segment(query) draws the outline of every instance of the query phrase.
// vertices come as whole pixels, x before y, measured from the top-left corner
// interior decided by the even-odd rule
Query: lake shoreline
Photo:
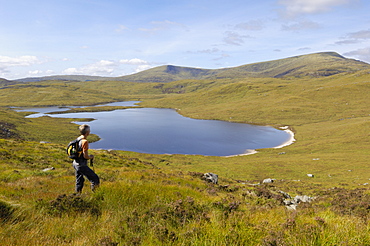
[[[100,111],[99,109],[106,109],[110,106],[112,110],[112,106],[121,106],[119,107],[125,106],[124,111],[127,109],[133,109],[137,110],[140,108],[142,111],[144,108],[139,107],[136,105],[139,101],[134,101],[128,102],[122,102],[111,103],[115,105],[100,105],[99,104],[100,108],[94,106],[95,109],[91,111],[86,109],[82,107],[83,109],[78,108],[75,113],[70,106],[68,111],[68,107],[63,107],[62,111],[58,106],[57,110],[45,110],[48,108],[42,108],[40,111],[40,108],[32,108],[17,110],[15,111],[24,111],[29,110],[35,112],[39,112],[37,113],[26,116],[26,118],[30,117],[31,118],[45,116],[56,117],[58,118],[64,114],[68,115],[69,114],[94,113],[107,112],[107,110]],[[229,155],[221,155],[217,154],[214,156],[226,157],[241,156],[254,154],[259,152],[256,149],[265,149],[265,147],[261,148],[258,148],[258,146],[249,146],[253,148],[247,148],[243,150],[242,148],[237,148],[240,152],[233,154]],[[283,127],[278,128],[289,135],[289,139],[279,145],[274,147],[270,145],[270,146],[266,148],[282,148],[286,146],[290,145],[295,142],[294,135],[293,131],[290,130],[288,125]],[[169,109],[174,111],[180,116],[188,119],[197,121],[200,119],[194,119],[181,115],[178,111],[174,109]],[[204,156],[211,156],[215,153],[205,153]],[[71,123],[77,124],[81,124],[81,122],[75,122],[75,121]],[[174,131],[177,134],[182,129]],[[98,150],[99,149],[104,149],[104,148],[96,146]],[[121,149],[125,151],[131,151],[128,149]],[[120,111],[124,108],[120,108],[116,111]],[[214,148],[209,152],[215,152]],[[149,108],[152,110],[158,108]],[[226,122],[221,120],[216,120],[222,122]],[[99,138],[101,138],[99,132],[98,134]],[[143,153],[152,153],[144,151]],[[192,153],[183,153],[186,155]],[[210,120],[205,120],[202,122],[209,121]],[[126,104],[131,102],[131,105]],[[122,105],[124,103],[127,105]],[[102,108],[101,106],[106,106]],[[238,124],[243,124],[242,122]],[[136,137],[132,139],[137,139]]]
[[[278,146],[274,147],[271,148],[275,149],[282,148],[288,146],[292,144],[296,141],[294,132],[293,131],[289,129],[289,126],[286,126],[282,127],[278,127],[282,130],[288,133],[290,136],[289,140]],[[230,157],[243,156],[250,155],[258,153],[258,151],[254,149],[247,149],[243,154],[234,155],[226,156],[223,157]]]
[[[285,126],[283,127],[279,127],[280,129],[285,131],[286,132],[290,135],[290,139],[284,143],[278,146],[274,147],[275,149],[282,148],[288,146],[292,144],[296,141],[294,132],[293,131],[289,129],[289,126]]]

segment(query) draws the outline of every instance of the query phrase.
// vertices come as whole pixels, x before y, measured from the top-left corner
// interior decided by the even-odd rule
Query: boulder
[[[279,191],[279,193],[280,193],[285,197],[283,198],[290,199],[291,199],[291,196],[287,193],[283,191]]]
[[[292,199],[288,198],[288,199],[283,200],[283,202],[289,211],[290,210],[296,210],[297,207],[299,203],[309,203],[313,201],[314,199],[314,197],[310,197],[306,195],[300,196],[298,195]]]
[[[51,168],[46,168],[41,171],[46,172],[51,171],[56,169],[53,167],[49,167]]]
[[[273,183],[275,179],[267,178],[268,179],[264,179],[262,183]]]
[[[307,203],[305,202],[310,202],[314,199],[313,198],[306,195],[300,196],[297,195],[294,199],[295,202],[298,203],[302,202]]]
[[[218,175],[213,173],[204,173],[203,178],[204,179],[209,182],[216,184],[218,184]]]
[[[44,141],[40,141],[41,144],[47,144],[52,142]]]

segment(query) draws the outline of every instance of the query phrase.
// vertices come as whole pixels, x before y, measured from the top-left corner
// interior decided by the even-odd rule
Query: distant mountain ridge
[[[312,54],[296,56],[288,58],[270,61],[249,64],[236,67],[217,69],[206,69],[185,67],[170,65],[165,65],[146,70],[135,74],[118,77],[105,77],[95,76],[73,75],[52,76],[33,78],[27,78],[15,80],[17,82],[32,82],[48,80],[83,81],[109,81],[141,82],[158,82],[163,83],[180,80],[222,79],[231,78],[244,78],[248,77],[259,78],[267,77],[276,78],[318,77],[329,76],[341,73],[354,72],[366,69],[370,69],[370,64],[357,60],[346,58],[335,52],[322,52]]]
[[[35,77],[24,78],[15,80],[13,81],[22,82],[32,82],[43,81],[52,80],[71,81],[84,81],[111,80],[109,79],[115,80],[115,77],[108,77],[98,76],[80,75],[52,75],[54,76]]]

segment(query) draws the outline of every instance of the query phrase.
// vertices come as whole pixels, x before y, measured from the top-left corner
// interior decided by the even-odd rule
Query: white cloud
[[[210,49],[201,50],[193,51],[188,51],[185,53],[192,54],[211,54],[218,53],[221,51],[217,48],[214,48]]]
[[[343,40],[335,42],[335,44],[340,45],[355,44],[359,42],[360,41],[356,40],[352,39],[354,40],[348,39],[344,40]]]
[[[330,11],[333,7],[350,3],[355,1],[357,0],[280,0],[277,2],[285,7],[284,11],[287,16],[293,17],[302,14],[313,14],[317,13]]]
[[[37,75],[42,73],[42,71],[40,70],[35,70],[27,72],[31,75]]]
[[[134,73],[140,72],[148,69],[152,67],[151,63],[147,61],[138,58],[134,58],[132,59],[123,59],[119,61],[121,64],[128,65],[136,66],[133,71],[134,71]]]
[[[370,29],[366,30],[364,30],[356,32],[351,33],[350,32],[347,36],[352,39],[370,39]]]
[[[223,40],[226,44],[241,46],[244,42],[244,39],[248,38],[252,38],[249,36],[245,35],[241,35],[235,32],[230,31],[226,31],[228,32],[225,32],[225,36]]]
[[[35,70],[31,71],[28,71],[29,76],[37,76],[41,75],[41,76],[53,74],[55,72],[52,70],[48,70],[44,71],[40,70]]]
[[[370,62],[370,47],[365,47],[367,48],[364,48],[356,50],[342,54],[345,56],[355,57],[361,60],[368,62]]]
[[[10,68],[17,67],[26,67],[31,66],[35,64],[38,64],[43,63],[35,56],[26,56],[14,57],[4,56],[0,56],[0,75],[1,77],[5,77],[9,76],[10,72]]]
[[[283,31],[297,31],[311,29],[317,29],[321,26],[318,23],[310,21],[302,21],[289,25],[283,25],[282,28]]]
[[[145,65],[150,64],[147,61],[136,58],[132,58],[134,59],[123,59],[119,61],[121,64],[134,65]]]
[[[135,72],[136,73],[146,70],[152,67],[149,65],[140,65],[136,67]]]
[[[258,20],[251,20],[251,21],[240,23],[236,25],[235,24],[235,28],[241,29],[243,30],[254,31],[258,31],[263,29],[264,27],[264,25],[262,21]]]
[[[102,60],[100,61],[96,63],[94,63],[98,66],[107,67],[111,66],[115,66],[116,64],[115,62],[107,60]]]
[[[118,63],[113,61],[105,60],[101,60],[101,61],[78,68],[68,68],[63,71],[64,74],[75,75],[79,74],[80,75],[91,75],[95,76],[102,75],[110,75],[114,72],[114,68],[118,67]]]
[[[79,70],[76,68],[68,68],[64,70],[63,73],[69,75],[81,74],[79,73],[83,70]]]
[[[89,64],[79,68],[68,68],[63,71],[63,74],[74,75],[80,75],[103,76],[117,76],[117,74],[129,74],[133,72],[139,72],[147,69],[151,67],[151,64],[147,61],[137,58],[131,59],[122,59],[118,61],[116,60],[101,60],[95,63]],[[130,66],[129,70],[124,68],[125,64]],[[123,70],[128,70],[131,72],[123,72]]]
[[[222,54],[222,55],[218,57],[213,59],[215,61],[219,61],[223,59],[228,58],[231,56],[227,54]]]
[[[364,41],[362,40],[366,40],[370,39],[370,29],[366,30],[364,30],[356,32],[350,33],[343,37],[341,41],[338,41],[334,44],[343,45],[350,44],[354,44]]]
[[[30,65],[41,63],[41,61],[35,56],[26,56],[16,57],[0,56],[0,69],[5,69],[9,67],[24,66],[32,66]]]

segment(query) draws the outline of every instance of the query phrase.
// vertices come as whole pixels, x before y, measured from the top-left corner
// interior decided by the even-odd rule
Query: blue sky
[[[298,55],[327,51],[335,51],[349,58],[370,62],[370,1],[364,0],[201,0],[137,0],[133,1],[113,0],[0,0],[0,78],[13,79],[54,75],[76,74],[106,76],[123,76],[161,65],[172,65],[215,69],[285,58]]]

